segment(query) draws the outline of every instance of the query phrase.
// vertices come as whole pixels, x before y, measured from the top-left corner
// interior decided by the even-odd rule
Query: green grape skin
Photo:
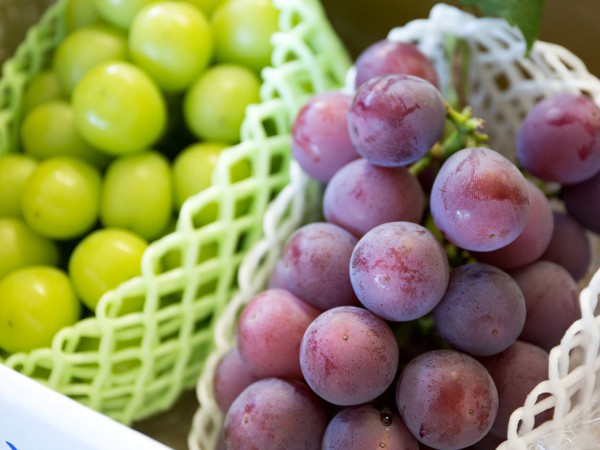
[[[21,203],[22,191],[27,180],[36,168],[38,163],[36,159],[28,155],[21,153],[8,153],[0,156],[0,193],[0,217],[9,217],[22,218]]]
[[[67,275],[63,270],[53,267],[40,265],[21,268],[12,272],[0,280],[0,347],[9,353],[26,352],[36,349],[50,346],[56,333],[63,328],[72,325],[79,319],[81,311],[81,304],[76,295]]]
[[[16,269],[27,266],[36,265],[43,265],[54,266],[58,264],[59,258],[59,252],[57,244],[51,240],[43,237],[34,232],[20,219],[8,217],[0,217],[0,279]]]
[[[36,75],[27,83],[23,96],[23,113],[26,114],[28,113],[37,106],[51,100],[58,100],[63,98],[62,90],[57,75],[51,70],[47,69],[42,71]]]
[[[66,97],[70,98],[76,85],[88,71],[102,62],[118,60],[126,60],[128,56],[126,35],[120,31],[107,25],[101,24],[92,24],[75,30],[67,35],[61,42],[54,53],[52,64],[53,70],[57,77],[63,93]]]
[[[123,229],[108,227],[94,231],[81,240],[73,251],[68,263],[68,273],[76,292],[81,300],[90,310],[95,311],[99,301],[105,293],[117,287],[122,283],[141,274],[141,263],[142,257],[148,245],[147,241],[133,232]]]
[[[100,214],[101,223],[106,227],[120,227],[130,230],[148,240],[152,240],[162,236],[166,232],[173,214],[173,202],[171,168],[168,160],[161,154],[156,151],[150,150],[141,153],[119,157],[110,164],[105,174],[101,193]]]
[[[179,92],[185,89],[210,63],[213,49],[213,42],[212,31],[210,23],[202,11],[188,3],[172,1],[166,1],[146,6],[138,13],[131,25],[128,41],[129,51],[132,61],[148,73],[156,82],[161,89],[166,92]]]
[[[66,100],[52,100],[37,106],[24,117],[20,130],[20,138],[24,153],[41,160],[57,156],[70,156],[83,159],[99,168],[104,168],[110,160],[109,155],[96,150],[82,138],[76,128],[73,108]]]
[[[87,0],[92,2],[97,13],[102,19],[111,24],[124,30],[128,30],[134,18],[141,9],[148,4],[156,2],[158,0]]]
[[[131,63],[118,61],[100,64],[89,71],[78,84],[73,92],[72,103],[75,115],[76,128],[85,140],[99,150],[114,155],[138,152],[151,147],[161,136],[165,130],[167,118],[166,103],[158,87],[146,73]]]
[[[101,175],[98,169],[86,162],[77,158],[60,156],[51,158],[40,162],[25,184],[22,194],[21,206],[25,223],[34,231],[43,236],[56,240],[65,240],[77,238],[91,230],[96,224],[98,219],[101,183]]]
[[[240,141],[240,129],[245,116],[246,106],[260,102],[260,79],[254,72],[244,66],[232,64],[217,64],[204,71],[185,93],[183,105],[185,123],[193,135],[200,140],[236,143]]]
[[[211,16],[216,8],[223,0],[179,0],[189,3],[193,5],[205,13],[209,17]]]
[[[220,4],[212,15],[212,22],[215,35],[215,61],[223,63],[233,63],[246,65],[258,72],[270,64],[273,47],[271,40],[271,35],[279,29],[279,12],[273,5],[271,0],[230,0]]]
[[[88,0],[66,0],[64,10],[64,14],[65,24],[67,32],[71,32],[74,30],[91,24],[100,22],[101,18],[97,13],[92,1]]]

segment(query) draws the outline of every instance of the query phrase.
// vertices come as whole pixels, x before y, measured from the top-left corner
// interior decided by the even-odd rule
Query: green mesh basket
[[[271,37],[275,46],[270,67],[264,69],[260,104],[249,106],[241,129],[242,142],[223,153],[215,170],[211,187],[186,201],[180,212],[175,231],[151,244],[143,256],[141,276],[129,280],[103,296],[98,305],[96,314],[60,331],[55,337],[50,348],[40,348],[31,352],[0,356],[1,362],[96,410],[127,424],[171,408],[183,390],[194,387],[213,345],[213,326],[237,288],[237,270],[244,255],[262,236],[262,218],[267,207],[289,181],[291,123],[297,110],[311,93],[342,87],[350,59],[331,26],[318,0],[274,0],[280,12],[279,30]],[[65,1],[59,1],[48,9],[38,23],[32,27],[12,58],[6,61],[0,81],[0,154],[19,151],[18,129],[22,114],[22,94],[27,81],[48,65],[52,52],[65,34],[63,16]],[[248,178],[233,182],[230,169],[243,159],[251,163],[252,173]],[[200,226],[197,219],[208,207],[218,211],[216,220]],[[178,262],[168,271],[158,270],[166,260]]]

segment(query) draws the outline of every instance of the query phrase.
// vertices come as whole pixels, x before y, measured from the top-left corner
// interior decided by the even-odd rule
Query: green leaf
[[[542,12],[545,0],[460,0],[466,6],[476,6],[485,15],[491,17],[500,17],[505,19],[512,25],[519,27],[524,36],[527,46],[527,52],[529,52],[538,36]]]

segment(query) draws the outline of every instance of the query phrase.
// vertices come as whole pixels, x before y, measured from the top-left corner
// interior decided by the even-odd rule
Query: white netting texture
[[[589,73],[581,60],[563,47],[539,41],[525,58],[525,41],[519,30],[500,19],[478,18],[448,5],[438,4],[432,9],[428,18],[416,20],[391,30],[388,35],[389,39],[414,43],[433,60],[441,80],[441,89],[446,95],[455,84],[453,60],[447,53],[449,39],[458,39],[468,50],[462,78],[466,103],[472,106],[475,115],[485,119],[490,147],[514,158],[516,132],[527,111],[539,100],[558,92],[579,92],[588,95],[600,104],[600,80]],[[523,406],[514,412],[509,423],[508,439],[498,450],[579,450],[600,447],[598,438],[587,446],[598,432],[589,428],[598,422],[600,389],[600,316],[595,315],[600,289],[600,270],[580,295],[582,318],[574,323],[565,335],[560,345],[550,352],[549,379],[533,389]],[[264,238],[245,258],[239,272],[239,292],[226,308],[215,329],[216,349],[209,358],[196,388],[200,405],[188,439],[190,448],[208,450],[214,448],[223,416],[214,400],[213,383],[214,369],[221,356],[234,345],[236,319],[243,306],[264,286],[287,237],[302,224],[307,212],[319,204],[307,176],[292,162],[290,183],[267,211],[264,220]],[[554,408],[553,420],[535,428],[534,419],[538,413]],[[347,74],[347,89],[353,86],[354,74],[352,68]]]

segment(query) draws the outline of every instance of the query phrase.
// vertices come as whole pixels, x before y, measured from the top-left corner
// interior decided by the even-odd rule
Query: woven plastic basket
[[[453,7],[438,3],[427,17],[390,30],[388,39],[416,43],[434,62],[441,79],[441,89],[447,96],[457,92],[452,75],[456,59],[448,53],[449,41],[459,42],[463,51],[463,88],[466,102],[473,106],[474,114],[485,119],[491,147],[513,158],[516,132],[527,111],[540,99],[560,91],[584,92],[600,103],[600,80],[590,74],[580,60],[565,48],[539,41],[528,56],[524,58],[526,45],[521,32],[500,19],[478,18]],[[582,319],[574,323],[565,335],[560,345],[550,352],[549,379],[532,391],[523,407],[513,413],[508,430],[508,440],[500,446],[501,450],[562,449],[580,450],[600,448],[600,439],[573,442],[573,436],[582,436],[582,430],[600,417],[600,316],[595,315],[600,289],[600,270],[581,294]],[[206,366],[197,386],[197,394],[201,407],[197,409],[187,443],[192,450],[211,450],[215,447],[224,417],[214,399],[213,380],[215,367],[222,356],[235,345],[235,330],[238,314],[252,297],[265,286],[287,237],[302,224],[305,211],[318,206],[307,201],[304,194],[311,185],[307,175],[292,161],[290,182],[267,210],[263,225],[264,237],[246,256],[239,270],[239,291],[224,310],[214,329],[216,347],[207,360]],[[534,428],[534,415],[554,407],[554,419]],[[356,72],[352,68],[347,72],[346,89],[351,92]]]
[[[263,235],[261,224],[266,208],[289,181],[290,143],[290,125],[296,111],[310,93],[341,87],[351,61],[317,0],[275,0],[274,4],[280,10],[279,31],[271,35],[274,46],[271,65],[262,71],[261,103],[249,106],[241,129],[242,143],[226,150],[218,162],[210,188],[191,198],[182,206],[174,232],[152,243],[142,257],[142,275],[126,282],[101,298],[95,315],[58,332],[50,348],[37,349],[31,352],[0,356],[0,362],[48,385],[52,388],[124,423],[128,423],[170,408],[183,390],[194,387],[213,346],[213,324],[237,289],[237,271],[244,255]],[[50,55],[65,34],[63,19],[65,2],[61,0],[50,7],[9,60],[4,64],[0,87],[0,153],[19,151],[17,133],[21,116],[22,93],[27,81],[48,64]],[[247,160],[252,166],[251,176],[238,182],[231,182],[230,169],[241,160]],[[204,209],[216,205],[219,217],[213,222],[198,227],[194,219]],[[174,257],[181,262],[174,268],[163,273],[157,270],[165,259]],[[144,304],[136,311],[125,305],[141,298]],[[243,214],[236,213],[236,206],[242,203],[246,206]]]

